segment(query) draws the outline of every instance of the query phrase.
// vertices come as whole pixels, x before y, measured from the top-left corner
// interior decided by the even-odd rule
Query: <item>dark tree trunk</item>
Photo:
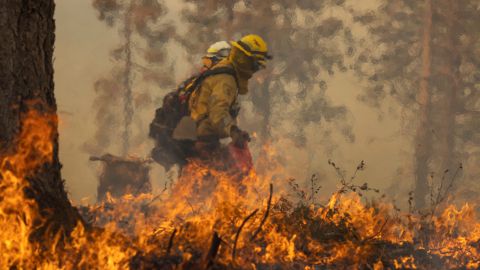
[[[55,37],[54,33],[55,25],[53,17],[54,13],[54,0],[1,0],[0,5],[0,142],[0,154],[13,150],[15,139],[21,129],[21,115],[31,108],[32,100],[36,103],[35,109],[40,111],[56,113],[56,106],[54,94],[53,69],[52,58]],[[60,173],[61,165],[58,158],[58,138],[57,127],[55,126],[53,158],[52,164],[46,164],[32,177],[28,179],[31,189],[28,193],[37,201],[41,214],[46,220],[45,225],[38,232],[48,228],[51,232],[55,232],[61,227],[67,231],[71,230],[80,219],[76,211],[69,202]]]

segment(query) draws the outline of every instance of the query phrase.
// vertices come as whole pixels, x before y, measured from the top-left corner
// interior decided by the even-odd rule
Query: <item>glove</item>
[[[244,148],[246,145],[246,143],[250,142],[251,139],[248,133],[247,132],[240,129],[236,126],[232,126],[230,132],[230,137],[232,138],[232,142],[236,147],[240,148]]]

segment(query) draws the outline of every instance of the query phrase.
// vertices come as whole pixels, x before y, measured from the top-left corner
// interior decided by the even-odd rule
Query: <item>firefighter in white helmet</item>
[[[228,42],[224,41],[218,41],[210,46],[207,50],[207,52],[202,58],[203,65],[203,69],[209,69],[220,61],[225,58],[230,54],[231,46]]]

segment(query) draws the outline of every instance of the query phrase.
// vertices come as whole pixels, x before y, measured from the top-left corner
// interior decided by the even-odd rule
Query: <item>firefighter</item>
[[[154,119],[150,125],[150,132],[149,136],[155,140],[155,146],[151,154],[153,159],[167,170],[176,164],[183,165],[188,157],[192,156],[193,140],[196,140],[194,135],[190,134],[189,130],[191,130],[193,125],[193,134],[195,128],[193,124],[189,123],[188,119],[185,121],[180,121],[181,119],[185,120],[180,109],[179,98],[178,94],[189,88],[200,77],[213,66],[230,54],[231,45],[225,41],[220,41],[211,45],[208,49],[206,53],[202,58],[203,65],[200,71],[179,85],[176,90],[168,94],[164,99],[162,107],[157,109]]]
[[[188,86],[188,84],[192,83],[201,74],[208,70],[222,60],[228,57],[231,49],[231,45],[226,41],[219,41],[212,44],[207,50],[206,54],[202,58],[202,63],[203,65],[199,72],[190,77],[182,83],[180,84],[178,88],[184,88]]]
[[[228,57],[211,68],[212,70],[221,69],[232,69],[231,74],[223,73],[205,78],[200,85],[198,90],[192,93],[189,103],[190,116],[196,124],[196,140],[195,147],[201,156],[207,156],[211,154],[220,147],[220,139],[226,138],[230,137],[234,145],[242,149],[250,139],[249,134],[238,127],[236,121],[239,110],[238,95],[244,95],[248,93],[248,80],[258,71],[266,67],[266,61],[270,59],[266,42],[258,35],[249,34],[232,43],[232,48]]]
[[[250,140],[249,134],[238,127],[236,121],[239,111],[238,95],[246,95],[248,91],[248,80],[258,71],[266,67],[266,61],[272,57],[268,54],[267,44],[260,36],[250,34],[231,44],[232,48],[227,59],[222,60],[205,72],[198,85],[191,93],[188,100],[188,114],[194,123],[196,137],[193,141],[194,155],[189,158],[187,163],[181,169],[177,183],[173,189],[171,194],[181,194],[185,187],[191,187],[193,191],[189,199],[195,201],[202,201],[214,191],[222,179],[228,179],[229,183],[238,190],[239,194],[246,192],[246,186],[244,181],[252,180],[245,177],[251,174],[253,167],[253,160],[247,145]],[[205,173],[200,178],[197,169],[199,165],[203,168],[213,169],[214,171],[221,172],[220,177],[215,173]],[[219,140],[231,137],[231,142],[227,145],[223,145]]]
[[[210,46],[207,50],[207,54],[202,57],[203,67],[202,69],[205,70],[209,69],[220,61],[225,58],[229,55],[231,49],[231,45],[226,41],[218,41]]]

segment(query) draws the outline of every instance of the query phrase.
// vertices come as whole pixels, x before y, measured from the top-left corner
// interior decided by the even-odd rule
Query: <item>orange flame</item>
[[[30,235],[42,221],[36,201],[25,196],[24,190],[30,185],[26,179],[44,164],[52,161],[53,141],[56,135],[56,117],[31,111],[24,118],[15,151],[0,159],[0,268],[44,269],[126,269],[143,261],[156,260],[165,264],[175,264],[176,269],[197,269],[203,264],[212,241],[213,231],[222,239],[215,259],[216,263],[231,267],[258,269],[280,264],[283,268],[314,269],[318,266],[345,269],[371,268],[376,269],[402,268],[417,269],[425,268],[414,253],[403,250],[413,250],[439,259],[445,268],[479,269],[480,265],[480,226],[473,207],[467,204],[460,208],[450,205],[439,215],[426,219],[418,215],[397,213],[392,205],[386,202],[365,204],[357,194],[334,193],[325,207],[288,200],[288,192],[276,187],[271,204],[267,202],[270,178],[252,171],[242,177],[223,170],[217,170],[201,162],[193,161],[185,167],[172,191],[159,194],[126,195],[121,198],[110,198],[102,204],[90,207],[87,211],[97,229],[88,230],[79,223],[66,241],[59,242],[60,234],[47,249],[30,240]],[[429,229],[428,239],[418,240],[425,229]],[[274,187],[284,185],[278,179]],[[245,219],[253,212],[251,219]],[[275,175],[270,170],[267,175]],[[234,250],[236,255],[234,260],[232,254]]]

